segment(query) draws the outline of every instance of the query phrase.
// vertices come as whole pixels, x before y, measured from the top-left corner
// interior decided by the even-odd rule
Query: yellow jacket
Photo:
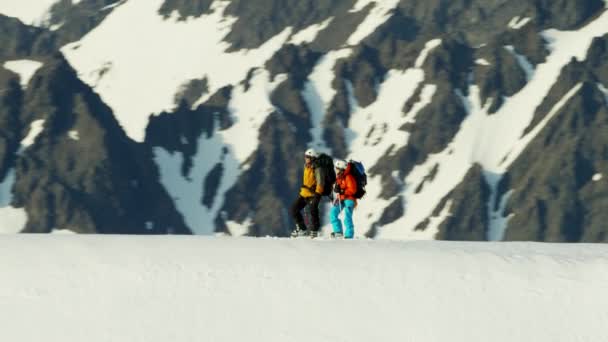
[[[323,179],[321,174],[321,170],[312,166],[305,166],[303,176],[303,184],[300,192],[300,196],[304,198],[308,198],[314,196],[314,192],[321,194],[323,191]]]

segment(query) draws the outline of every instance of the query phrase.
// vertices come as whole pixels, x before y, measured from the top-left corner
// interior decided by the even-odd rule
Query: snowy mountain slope
[[[608,236],[600,227],[603,197],[582,195],[587,184],[603,194],[604,182],[590,177],[604,172],[605,156],[597,152],[606,144],[602,129],[593,130],[588,144],[581,144],[569,154],[567,144],[554,144],[551,151],[538,142],[553,124],[569,116],[596,112],[596,127],[604,120],[607,104],[595,101],[608,81],[602,64],[608,32],[607,2],[599,0],[542,2],[518,1],[426,2],[388,1],[261,1],[254,5],[239,0],[195,1],[84,1],[52,12],[52,24],[63,25],[50,33],[51,41],[64,43],[61,52],[81,79],[100,96],[129,138],[141,147],[135,155],[156,165],[154,187],[162,186],[190,231],[202,234],[220,233],[262,235],[287,235],[292,225],[287,210],[299,187],[302,151],[311,146],[339,157],[362,160],[370,174],[368,193],[356,211],[357,234],[385,238],[502,240],[519,238],[554,241],[604,241]],[[586,174],[569,187],[569,175],[539,171],[532,175],[522,171],[537,161],[541,165],[571,165],[576,174]],[[570,213],[548,226],[544,208]],[[588,123],[563,134],[584,140],[590,127]],[[85,11],[96,14],[90,24],[82,24]],[[43,205],[36,208],[51,216],[54,209]],[[30,115],[19,121],[28,128],[32,120]],[[11,170],[12,156],[0,170]],[[35,38],[33,45],[46,46],[41,38]],[[588,93],[592,82],[598,94]],[[155,205],[166,206],[162,196]],[[571,230],[592,232],[572,235]],[[569,202],[556,198],[577,198]],[[94,225],[86,230],[100,230]]]
[[[2,285],[0,289],[0,319],[7,323],[0,332],[2,340],[23,341],[105,341],[118,339],[131,341],[202,340],[225,341],[367,341],[371,340],[432,342],[437,341],[471,342],[482,341],[601,341],[607,338],[605,309],[608,304],[605,288],[608,281],[608,251],[604,245],[564,245],[517,243],[475,243],[299,240],[236,238],[78,236],[70,235],[36,236],[21,235],[0,237]]]
[[[26,1],[16,0],[5,0],[0,7],[0,13],[8,16],[15,17],[19,19],[26,24],[40,26],[44,25],[47,22],[50,15],[50,10],[53,5],[59,1],[57,0],[30,0]]]

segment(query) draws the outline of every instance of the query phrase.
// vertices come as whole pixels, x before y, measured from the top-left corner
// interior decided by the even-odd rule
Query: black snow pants
[[[305,230],[306,227],[302,213],[302,210],[308,205],[310,210],[312,223],[311,230],[315,231],[319,231],[320,227],[319,209],[319,205],[321,197],[319,196],[314,196],[306,198],[299,196],[291,206],[291,214],[297,225],[299,229]]]

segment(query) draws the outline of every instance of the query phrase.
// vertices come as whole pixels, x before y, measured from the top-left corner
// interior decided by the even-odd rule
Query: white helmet
[[[338,159],[334,162],[334,166],[336,169],[345,170],[347,166],[347,165],[346,161]]]
[[[305,156],[313,158],[317,158],[318,157],[318,153],[313,149],[311,148],[307,150],[306,149]]]

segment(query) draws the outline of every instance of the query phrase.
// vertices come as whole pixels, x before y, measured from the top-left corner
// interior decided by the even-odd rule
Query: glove
[[[341,189],[338,184],[335,184],[334,187],[334,192],[337,193],[341,193],[342,190]]]

